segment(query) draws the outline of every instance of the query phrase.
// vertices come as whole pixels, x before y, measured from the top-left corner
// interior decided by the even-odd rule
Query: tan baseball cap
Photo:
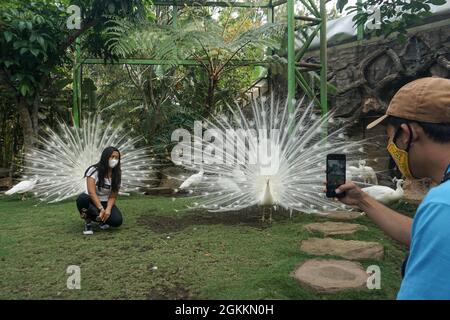
[[[426,77],[411,82],[403,86],[393,97],[387,109],[386,114],[372,122],[366,128],[370,129],[383,122],[389,116],[393,116],[413,121],[433,123],[450,123],[450,79],[434,77]]]

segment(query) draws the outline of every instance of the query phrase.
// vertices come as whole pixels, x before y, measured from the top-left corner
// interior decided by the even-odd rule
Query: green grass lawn
[[[17,197],[0,196],[0,299],[350,299],[394,299],[400,283],[400,268],[406,249],[388,239],[366,216],[356,221],[365,225],[370,229],[337,238],[376,241],[385,246],[385,258],[381,261],[362,261],[364,268],[375,263],[381,267],[381,290],[367,290],[349,291],[333,294],[318,294],[301,286],[290,275],[297,265],[312,257],[299,251],[300,241],[314,235],[307,233],[301,226],[307,223],[327,220],[313,215],[295,215],[292,219],[274,214],[274,222],[271,226],[263,225],[257,220],[261,217],[258,212],[240,213],[211,213],[185,210],[188,200],[184,198],[177,198],[175,202],[169,197],[145,196],[120,198],[117,203],[124,216],[124,224],[116,230],[95,230],[92,236],[82,236],[83,221],[79,218],[74,201],[34,206],[37,201],[31,200],[22,201]],[[81,290],[69,290],[66,286],[67,277],[66,270],[69,265],[78,265],[81,269]],[[406,207],[406,211],[414,211],[413,207]]]

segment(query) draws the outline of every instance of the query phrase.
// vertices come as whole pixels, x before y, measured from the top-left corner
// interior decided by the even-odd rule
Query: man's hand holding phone
[[[345,154],[328,154],[326,161],[326,175],[327,179],[326,184],[326,196],[330,198],[340,198],[345,197],[345,192],[336,193],[335,190],[346,182],[346,158]]]
[[[360,206],[360,205],[368,195],[358,186],[353,182],[349,181],[344,184],[340,186],[335,190],[336,194],[340,194],[344,195],[341,197],[337,197],[339,201],[347,205],[354,206]]]

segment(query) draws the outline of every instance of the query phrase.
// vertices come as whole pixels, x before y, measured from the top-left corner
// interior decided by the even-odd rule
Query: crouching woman
[[[122,214],[115,204],[121,183],[120,151],[114,147],[106,147],[103,151],[99,162],[87,168],[84,177],[86,177],[86,191],[78,196],[76,202],[81,218],[85,220],[85,224],[83,234],[88,235],[93,234],[93,222],[97,222],[102,230],[112,227],[119,227],[122,223]]]

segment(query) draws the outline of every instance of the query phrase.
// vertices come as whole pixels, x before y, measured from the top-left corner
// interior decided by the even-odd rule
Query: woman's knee
[[[106,223],[113,227],[118,227],[122,225],[123,221],[122,215],[120,211],[117,207],[114,206],[111,211],[111,214]]]
[[[107,224],[108,224],[112,227],[118,227],[122,225],[123,220],[121,216],[117,217],[113,217],[109,219],[108,218]]]
[[[80,211],[81,208],[87,209],[89,207],[90,203],[90,196],[85,193],[83,193],[79,195],[76,200],[77,207]]]
[[[77,197],[76,202],[77,208],[80,214],[80,216],[83,220],[84,219],[88,218],[88,212],[90,204],[90,198],[88,194],[82,193]]]

